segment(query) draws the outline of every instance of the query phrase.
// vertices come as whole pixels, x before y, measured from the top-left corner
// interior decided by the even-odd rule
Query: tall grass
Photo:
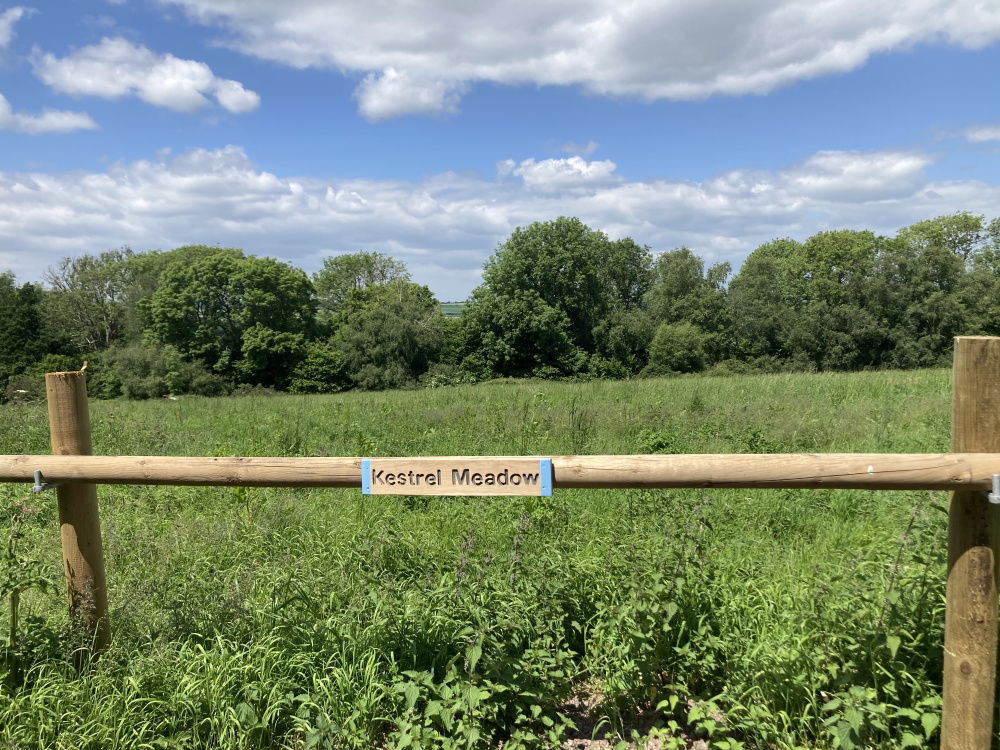
[[[112,648],[93,668],[78,674],[71,665],[79,639],[59,596],[33,591],[21,598],[22,632],[17,647],[4,652],[0,690],[0,740],[11,747],[245,748],[550,746],[591,734],[641,743],[656,735],[666,747],[684,747],[698,737],[717,748],[934,746],[938,722],[943,618],[945,497],[926,493],[833,491],[557,491],[553,498],[460,498],[361,496],[358,490],[131,487],[99,488],[114,636]],[[657,380],[568,384],[522,381],[409,392],[92,403],[95,452],[108,454],[227,455],[468,455],[681,452],[928,452],[948,450],[950,373],[941,371]],[[49,445],[44,403],[0,408],[0,453],[46,453]],[[47,492],[23,541],[57,578],[61,562],[54,498]],[[0,500],[11,509],[25,488],[2,486]]]

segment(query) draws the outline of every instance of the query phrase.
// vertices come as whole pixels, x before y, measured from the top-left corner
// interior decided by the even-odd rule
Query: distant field
[[[15,651],[0,649],[0,747],[106,748],[248,748],[493,747],[557,747],[570,738],[605,737],[637,745],[658,734],[674,749],[704,738],[707,748],[937,747],[947,531],[944,493],[761,490],[557,491],[553,499],[362,496],[358,490],[192,488],[103,486],[99,489],[114,634],[113,646],[94,669],[78,675],[70,666],[74,639],[62,594],[30,592],[22,603],[22,643]],[[949,450],[950,371],[928,371],[560,383],[521,381],[403,392],[91,403],[95,453],[127,455],[362,456],[689,452],[935,452]],[[50,451],[44,403],[0,406],[0,454]],[[20,547],[58,581],[61,577],[56,497],[43,492]],[[26,488],[0,484],[0,509],[10,517]]]
[[[441,304],[441,308],[445,317],[459,317],[462,311],[468,303],[462,302],[446,302]]]

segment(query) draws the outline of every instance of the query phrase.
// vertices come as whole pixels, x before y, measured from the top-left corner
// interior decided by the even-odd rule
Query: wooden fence
[[[997,577],[1000,554],[1000,498],[987,497],[995,474],[1000,474],[1000,337],[958,337],[955,345],[952,413],[951,454],[820,454],[551,456],[551,477],[554,488],[678,488],[682,487],[907,490],[950,490],[941,747],[950,750],[989,750],[992,738],[996,673],[998,613]],[[84,373],[50,373],[46,379],[53,456],[0,455],[0,482],[34,482],[39,471],[45,483],[56,483],[69,606],[93,628],[96,648],[103,649],[111,636],[96,489],[96,483],[227,486],[362,487],[362,458],[246,458],[93,456]]]

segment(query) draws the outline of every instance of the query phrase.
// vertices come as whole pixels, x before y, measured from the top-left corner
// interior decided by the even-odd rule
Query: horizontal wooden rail
[[[1000,473],[1000,453],[948,453],[940,454],[723,454],[673,455],[552,456],[555,488],[762,488],[924,490],[990,490],[992,473]],[[68,482],[141,485],[337,487],[361,487],[361,458],[308,457],[181,457],[0,455],[0,482],[33,482],[33,471],[41,470],[44,482]]]

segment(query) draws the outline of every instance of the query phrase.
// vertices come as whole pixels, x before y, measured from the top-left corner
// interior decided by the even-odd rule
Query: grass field
[[[446,302],[441,304],[441,309],[445,317],[454,317],[456,318],[460,316],[467,303],[463,302]]]
[[[946,496],[942,493],[823,491],[558,491],[552,499],[362,496],[358,490],[106,487],[99,488],[114,637],[112,648],[94,668],[77,675],[71,661],[79,639],[59,592],[30,591],[22,601],[19,640],[0,660],[0,747],[134,748],[545,747],[596,737],[656,747],[764,748],[937,746],[943,620]],[[917,452],[948,450],[950,372],[924,371],[570,383],[522,381],[408,392],[91,403],[95,452],[109,454],[292,456],[828,451]],[[16,555],[35,561],[61,588],[59,538],[54,492],[33,497],[38,513],[23,510],[24,486],[0,485],[0,508],[23,529]],[[45,404],[0,406],[0,454],[49,451]]]

